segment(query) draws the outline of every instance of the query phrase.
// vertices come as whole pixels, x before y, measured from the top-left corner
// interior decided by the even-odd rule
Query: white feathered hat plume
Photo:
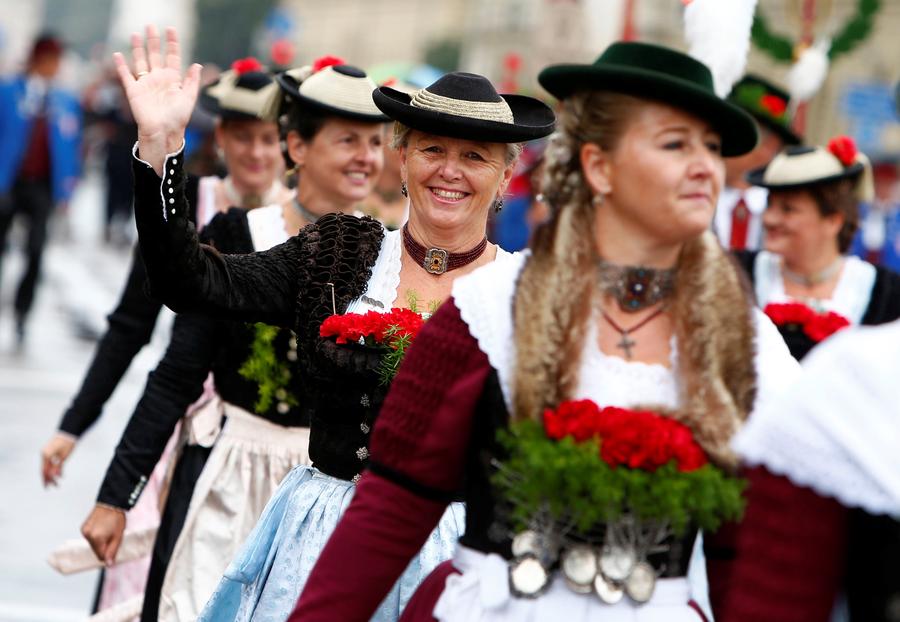
[[[790,70],[787,76],[788,89],[791,96],[790,100],[793,107],[810,100],[819,91],[827,77],[829,66],[828,52],[831,44],[830,39],[821,39],[813,45],[802,51]]]
[[[685,5],[684,17],[685,37],[690,47],[689,54],[709,67],[713,75],[716,93],[721,97],[725,97],[730,91],[732,87],[744,74],[750,43],[750,34],[757,0],[681,0]]]

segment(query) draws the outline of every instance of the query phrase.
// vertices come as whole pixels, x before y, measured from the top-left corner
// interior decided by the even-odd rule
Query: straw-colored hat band
[[[516,121],[511,109],[507,102],[501,98],[500,102],[489,102],[462,100],[434,94],[423,88],[416,92],[412,98],[410,104],[415,107],[436,112],[488,121],[512,124]]]
[[[763,181],[768,184],[779,185],[787,185],[809,180],[825,178],[841,175],[845,172],[845,168],[837,158],[825,150],[816,149],[808,152],[796,155],[782,155],[767,168],[763,177]]]
[[[843,179],[855,178],[855,194],[860,201],[871,201],[874,196],[874,186],[870,162],[863,152],[856,152],[849,165],[845,166],[840,159],[827,149],[819,147],[791,147],[778,154],[766,167],[749,172],[746,177],[751,184],[761,186],[772,190],[798,188]]]
[[[227,71],[220,77],[219,81],[206,89],[206,95],[215,100],[219,113],[235,112],[245,114],[251,117],[257,117],[263,120],[274,120],[274,116],[267,111],[267,105],[278,89],[277,84],[273,81],[258,89],[247,88],[238,85],[240,76],[232,71]]]
[[[358,77],[344,74],[329,66],[310,76],[300,84],[298,91],[302,96],[326,105],[346,111],[365,115],[380,116],[381,112],[372,101],[371,93],[377,87],[368,77]]]
[[[223,108],[244,113],[254,116],[266,117],[262,113],[263,109],[273,94],[278,89],[277,84],[273,83],[262,88],[257,91],[251,91],[243,89],[233,89],[218,97],[219,104]]]

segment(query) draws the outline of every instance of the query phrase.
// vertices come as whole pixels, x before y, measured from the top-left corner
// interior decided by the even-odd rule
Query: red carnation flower
[[[313,63],[312,68],[313,74],[329,66],[342,65],[347,64],[343,59],[339,57],[326,55],[316,59]]]
[[[857,148],[853,139],[845,135],[841,135],[831,139],[828,143],[827,148],[845,167],[849,166],[854,163],[858,152]]]
[[[236,74],[241,75],[250,72],[260,72],[264,69],[261,63],[255,57],[248,57],[236,60],[232,63],[231,68]]]
[[[817,314],[804,325],[804,332],[809,338],[818,343],[840,330],[851,325],[849,320],[839,314],[830,311],[825,313]]]
[[[685,472],[698,469],[707,463],[706,455],[694,439],[690,429],[678,422],[649,411],[636,411],[612,407],[601,409],[591,400],[564,401],[558,408],[545,410],[543,420],[545,432],[550,439],[559,440],[567,436],[579,443],[597,437],[600,442],[600,457],[612,467],[623,466],[629,468],[653,471],[675,460],[678,470]]]
[[[787,103],[783,98],[770,94],[766,94],[761,97],[760,101],[760,105],[774,117],[779,118],[783,116],[787,109]]]
[[[791,324],[804,325],[815,315],[815,311],[806,305],[801,303],[769,303],[764,309],[764,313],[778,326],[783,326]]]

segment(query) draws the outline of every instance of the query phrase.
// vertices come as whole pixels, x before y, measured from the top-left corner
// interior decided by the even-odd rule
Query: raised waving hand
[[[114,53],[114,59],[119,77],[126,93],[132,114],[138,126],[138,138],[140,157],[151,164],[157,173],[161,175],[166,154],[177,151],[182,145],[185,131],[197,98],[200,78],[200,64],[193,64],[186,73],[182,73],[180,52],[177,34],[174,28],[167,28],[165,35],[165,49],[163,53],[161,37],[154,25],[146,28],[146,40],[138,34],[132,34],[131,41],[134,75],[122,53]]]

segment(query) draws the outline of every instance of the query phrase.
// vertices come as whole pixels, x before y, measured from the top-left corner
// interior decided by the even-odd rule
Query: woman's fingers
[[[150,24],[146,28],[146,39],[148,59],[150,71],[163,67],[161,51],[161,41],[159,33],[155,25]]]
[[[124,531],[115,531],[112,535],[107,545],[103,559],[107,567],[112,567],[115,563],[116,556],[124,535]]]
[[[142,73],[149,72],[149,66],[147,60],[146,52],[144,48],[144,42],[140,34],[134,32],[131,36],[132,57],[134,64],[134,69],[137,75],[141,75]]]
[[[166,30],[166,44],[165,65],[166,67],[180,72],[181,68],[180,49],[176,30],[172,27],[168,27]]]
[[[200,64],[194,63],[189,68],[182,83],[182,87],[185,92],[195,99],[199,90],[200,84],[200,76],[202,67]]]
[[[119,79],[128,96],[136,81],[126,60],[123,54],[116,52],[113,57]]]

